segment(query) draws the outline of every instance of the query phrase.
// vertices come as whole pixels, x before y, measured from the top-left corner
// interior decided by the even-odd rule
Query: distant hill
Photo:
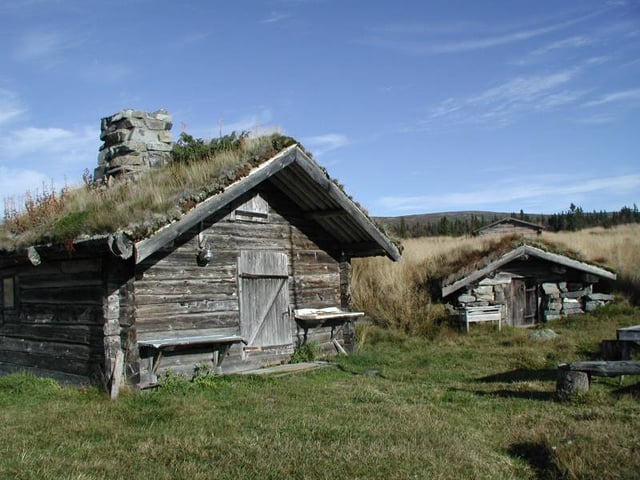
[[[378,223],[384,225],[391,234],[403,238],[440,235],[451,235],[455,236],[469,234],[480,228],[493,222],[509,216],[540,225],[550,231],[577,230],[584,228],[599,226],[606,228],[621,224],[634,223],[640,223],[640,212],[635,202],[632,207],[624,206],[617,212],[598,211],[586,212],[580,207],[571,203],[569,210],[553,214],[534,214],[521,212],[461,211],[430,213],[392,217],[373,217]]]
[[[410,215],[394,217],[373,217],[377,222],[385,226],[389,233],[402,238],[441,235],[461,235],[468,234],[483,226],[506,217],[512,216],[530,222],[546,225],[549,216],[540,214],[520,214],[503,212],[481,211],[456,211],[452,212],[444,212]]]
[[[444,212],[430,213],[390,217],[374,217],[375,220],[390,227],[398,226],[403,219],[406,224],[431,224],[438,223],[444,216],[450,221],[460,220],[463,221],[470,221],[474,218],[481,218],[487,221],[491,221],[498,220],[505,217],[513,215],[513,213],[485,211],[455,211],[451,212]],[[537,217],[542,215],[529,215]]]

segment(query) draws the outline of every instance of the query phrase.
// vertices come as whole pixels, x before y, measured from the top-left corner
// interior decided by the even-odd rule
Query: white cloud
[[[480,50],[521,42],[562,30],[601,14],[607,9],[601,9],[582,16],[537,27],[522,28],[518,30],[495,32],[472,38],[460,39],[463,35],[468,35],[468,30],[461,29],[457,23],[448,28],[442,25],[434,27],[423,25],[409,24],[404,27],[396,25],[377,29],[378,36],[362,41],[367,45],[393,49],[416,55],[458,53]],[[401,35],[401,37],[389,38],[389,35]],[[561,44],[552,48],[562,48]]]
[[[95,128],[86,126],[73,130],[54,127],[46,128],[28,127],[8,132],[0,142],[0,151],[3,156],[16,159],[27,157],[58,155],[62,154],[74,156],[79,152],[91,148],[96,152],[99,145],[99,134]],[[64,155],[58,161],[65,161]]]
[[[563,87],[574,79],[578,72],[579,68],[574,68],[542,75],[517,76],[501,84],[474,95],[460,98],[449,98],[432,107],[428,110],[426,118],[418,122],[417,126],[408,130],[428,130],[436,126],[459,125],[480,125],[494,127],[502,127],[513,123],[519,114],[527,110],[535,110],[542,111],[551,109],[574,102],[583,96],[585,92],[580,90],[570,90]]]
[[[204,136],[208,138],[233,133],[248,132],[252,136],[259,136],[282,132],[282,128],[272,123],[273,116],[271,110],[267,108],[263,108],[257,112],[245,115],[228,123],[223,117],[215,127],[208,128]]]
[[[302,139],[303,144],[310,149],[313,154],[318,157],[327,152],[349,145],[351,141],[346,135],[337,133],[328,133],[328,134],[306,137]]]
[[[17,95],[13,92],[4,89],[0,89],[0,125],[9,122],[18,118],[24,113],[26,112],[26,109],[21,103]]]
[[[591,107],[603,105],[612,103],[617,102],[633,102],[640,101],[640,88],[634,89],[614,92],[604,95],[600,98],[596,100],[590,101],[585,103],[584,106]]]
[[[580,178],[575,175],[553,175],[520,177],[498,182],[490,188],[480,188],[475,190],[434,195],[400,196],[384,196],[376,203],[392,214],[407,212],[427,211],[468,210],[488,208],[497,205],[511,204],[513,209],[525,202],[542,206],[554,204],[567,205],[579,195],[601,192],[624,194],[640,190],[640,173],[610,177]]]
[[[531,55],[536,56],[541,56],[560,49],[579,48],[591,45],[595,43],[595,39],[584,36],[574,36],[549,43],[531,52]]]
[[[13,198],[19,204],[14,206],[18,209],[21,209],[20,199],[22,199],[27,190],[32,192],[37,189],[41,189],[42,184],[50,185],[51,178],[42,172],[28,169],[11,168],[0,166],[0,196],[6,201]]]

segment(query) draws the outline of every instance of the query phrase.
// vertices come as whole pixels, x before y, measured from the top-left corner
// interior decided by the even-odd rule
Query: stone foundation
[[[591,284],[563,282],[554,283],[546,282],[538,285],[538,294],[542,301],[539,306],[543,311],[543,317],[545,321],[557,319],[562,317],[590,312],[614,300],[613,294],[593,293]],[[502,307],[503,318],[507,318],[511,277],[506,275],[502,276],[498,275],[494,278],[486,278],[480,281],[477,285],[471,286],[456,298],[458,308],[463,310],[467,307],[498,305]]]

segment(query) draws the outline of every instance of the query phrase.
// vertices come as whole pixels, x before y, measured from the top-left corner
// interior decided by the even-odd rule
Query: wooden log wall
[[[331,237],[312,220],[308,218],[277,189],[264,183],[234,207],[235,209],[258,192],[269,204],[268,218],[256,222],[241,216],[227,215],[218,219],[210,219],[142,262],[137,268],[134,285],[136,334],[139,339],[212,334],[240,334],[237,261],[241,250],[256,250],[286,252],[288,258],[289,280],[288,284],[290,305],[294,308],[340,306],[349,303],[342,298],[349,293],[348,282],[344,272],[341,278],[337,246],[332,243]],[[243,354],[241,346],[235,345],[223,363],[223,371],[238,370],[249,364],[281,359],[292,350]],[[212,353],[192,358],[185,364],[186,355],[165,355],[160,369],[170,367],[185,373],[197,363],[198,358],[206,362],[211,360]],[[206,245],[213,250],[213,258],[207,266],[199,266],[196,259],[199,248]],[[309,341],[322,340],[325,344],[329,341],[326,329],[318,329]],[[292,342],[298,339],[298,329],[291,318]],[[343,270],[348,273],[348,260],[343,260]]]
[[[102,260],[99,256],[95,258],[69,258],[47,261],[38,266],[23,264],[4,269],[0,272],[2,276],[14,275],[16,279],[17,297],[17,308],[5,311],[0,326],[0,363],[8,370],[30,369],[37,372],[57,374],[52,375],[77,381],[93,379],[100,374],[104,357],[103,334],[103,291]]]

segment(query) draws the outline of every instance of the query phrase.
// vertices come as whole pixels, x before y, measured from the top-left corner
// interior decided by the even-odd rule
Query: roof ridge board
[[[324,169],[316,162],[299,149],[296,156],[296,163],[300,166],[314,179],[321,185],[324,183],[327,191],[341,207],[345,209],[368,234],[372,236],[375,241],[383,247],[389,257],[395,261],[399,260],[401,256],[399,251],[383,233],[378,228],[375,224],[349,196],[339,187],[335,183]]]

